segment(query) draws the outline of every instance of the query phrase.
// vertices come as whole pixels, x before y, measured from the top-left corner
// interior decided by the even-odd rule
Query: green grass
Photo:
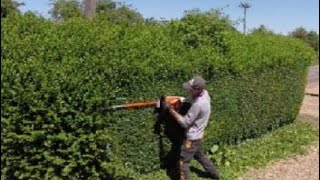
[[[301,154],[305,153],[310,145],[318,142],[319,134],[319,130],[307,122],[296,121],[293,124],[287,125],[257,139],[247,141],[238,145],[219,147],[217,151],[212,155],[208,156],[213,157],[217,160],[218,168],[223,180],[233,180],[242,175],[250,168],[258,168],[266,166],[267,163],[274,160],[286,158],[292,155]],[[147,176],[142,177],[142,179],[153,179],[162,180],[169,179],[166,175],[164,171],[159,171],[150,174]],[[198,173],[193,172],[190,179],[197,180],[206,179]],[[199,163],[198,164],[194,159],[191,166],[195,169],[203,170]]]
[[[311,64],[312,66],[319,65],[319,57],[318,57],[314,59],[313,60]]]

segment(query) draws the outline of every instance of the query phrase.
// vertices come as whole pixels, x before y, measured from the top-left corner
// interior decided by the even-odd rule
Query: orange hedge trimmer
[[[169,104],[173,109],[177,110],[181,107],[183,102],[185,102],[185,98],[184,97],[176,96],[169,96],[165,97],[163,96],[157,101],[149,101],[145,102],[129,103],[120,105],[116,105],[109,107],[101,109],[102,112],[115,111],[115,110],[128,109],[133,109],[144,108],[153,107],[157,109],[162,109],[161,105],[164,100],[167,104]]]
[[[154,133],[158,135],[159,141],[159,155],[161,162],[165,164],[166,158],[164,149],[163,144],[163,135],[165,135],[175,147],[181,147],[182,143],[185,136],[185,129],[180,126],[177,122],[173,120],[163,106],[164,102],[165,102],[182,115],[186,114],[190,107],[190,103],[186,101],[185,97],[175,96],[162,96],[159,100],[143,102],[131,103],[124,104],[120,105],[115,105],[104,109],[100,112],[105,114],[105,113],[114,111],[119,110],[129,109],[148,108],[153,107],[155,111],[153,112],[158,114],[155,122],[153,128]]]

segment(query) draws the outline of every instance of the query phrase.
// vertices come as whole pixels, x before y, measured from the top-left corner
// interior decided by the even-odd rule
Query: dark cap
[[[194,90],[200,90],[204,89],[205,85],[205,80],[200,76],[194,76],[192,79],[184,83],[183,84],[183,89],[187,91]]]

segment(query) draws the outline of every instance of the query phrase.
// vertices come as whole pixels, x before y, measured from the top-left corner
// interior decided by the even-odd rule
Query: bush
[[[206,133],[205,146],[209,149],[213,144],[232,143],[259,136],[272,129],[293,121],[298,112],[303,96],[307,68],[313,55],[311,50],[300,42],[281,36],[244,36],[229,28],[215,29],[216,23],[209,24],[206,31],[200,32],[202,19],[196,21],[192,18],[162,24],[136,25],[117,25],[100,21],[89,21],[81,19],[73,19],[60,23],[53,23],[47,20],[31,16],[12,15],[2,20],[1,39],[1,172],[3,179],[19,178],[36,179],[50,178],[63,179],[70,177],[77,179],[111,178],[116,179],[136,179],[139,175],[160,169],[159,146],[157,136],[152,132],[155,119],[151,109],[120,111],[104,115],[97,112],[98,108],[123,103],[156,99],[164,92],[168,95],[186,95],[181,92],[181,84],[195,74],[201,74],[208,82],[207,88],[212,97],[212,115]],[[190,44],[190,34],[195,34],[197,45]],[[169,151],[169,139],[164,139],[165,152]]]

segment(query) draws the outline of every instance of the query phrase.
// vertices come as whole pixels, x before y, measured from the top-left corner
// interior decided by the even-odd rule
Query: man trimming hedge
[[[200,76],[196,76],[189,81],[183,84],[183,89],[190,95],[191,99],[191,106],[188,112],[183,116],[181,115],[172,108],[168,104],[164,102],[163,106],[174,118],[180,125],[186,129],[186,133],[185,138],[183,144],[181,148],[179,166],[180,164],[180,179],[189,179],[190,170],[189,167],[190,162],[193,157],[199,162],[210,175],[213,179],[219,179],[219,175],[216,169],[211,161],[204,154],[201,149],[202,140],[204,136],[204,130],[208,123],[211,111],[210,101],[210,97],[206,89],[204,89],[205,85],[205,80]]]

